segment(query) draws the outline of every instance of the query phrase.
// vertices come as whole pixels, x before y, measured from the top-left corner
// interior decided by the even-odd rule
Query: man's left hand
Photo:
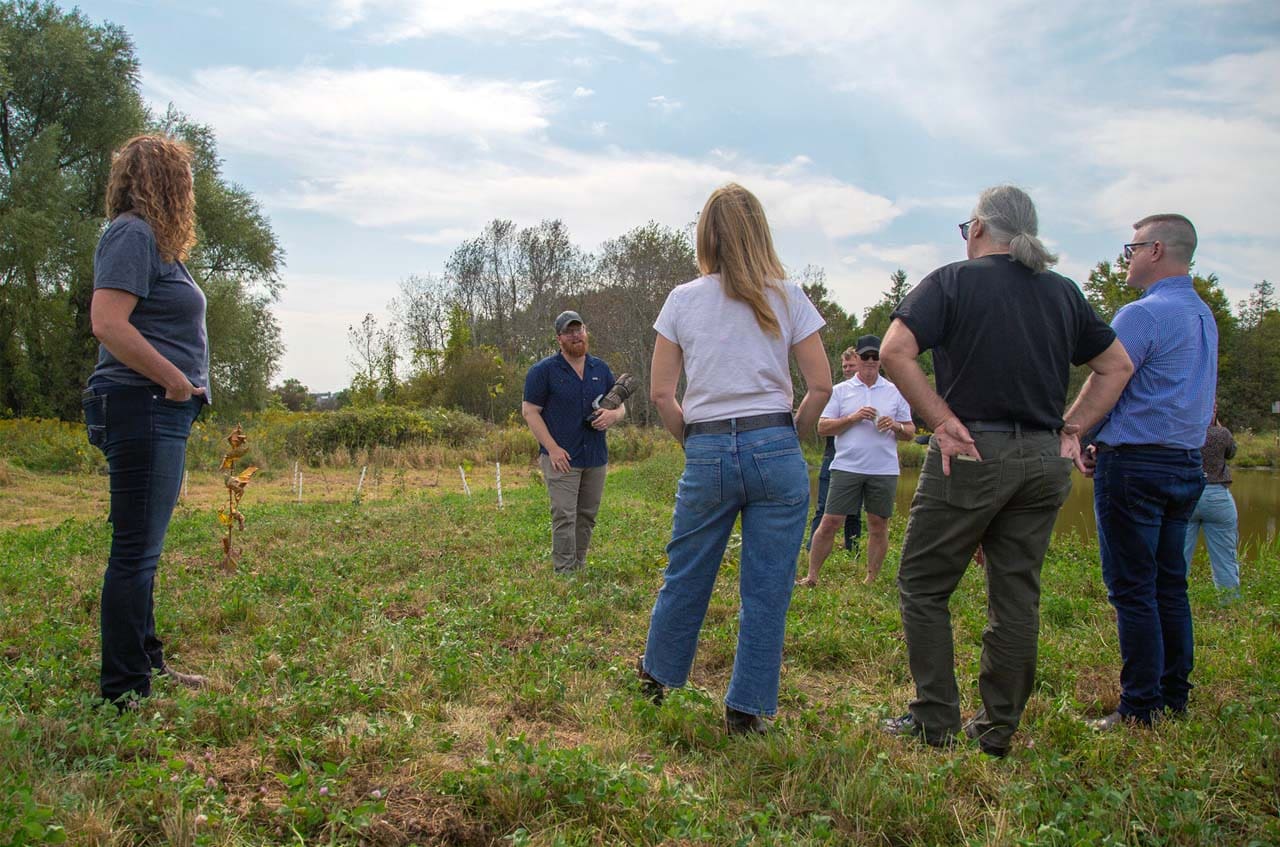
[[[620,408],[615,410],[601,409],[597,410],[596,414],[592,419],[591,424],[593,428],[599,431],[604,431],[621,420],[625,415],[625,411]]]
[[[887,432],[892,431],[896,434],[899,430],[898,422],[888,415],[882,415],[875,422],[876,427],[879,432]]]
[[[1082,474],[1090,475],[1090,468],[1086,467],[1083,457],[1078,435],[1076,432],[1069,432],[1068,427],[1064,427],[1059,433],[1060,441],[1060,457],[1071,459],[1076,467]]]

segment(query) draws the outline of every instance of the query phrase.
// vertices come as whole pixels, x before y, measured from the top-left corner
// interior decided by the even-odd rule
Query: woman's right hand
[[[204,396],[206,392],[205,387],[197,387],[193,385],[188,381],[184,380],[180,385],[168,387],[165,392],[165,399],[174,402],[186,402],[190,400],[192,396]]]

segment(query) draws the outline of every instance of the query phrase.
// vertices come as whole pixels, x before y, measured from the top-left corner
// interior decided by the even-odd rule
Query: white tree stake
[[[367,470],[367,465],[361,467],[362,468],[357,487],[356,498],[359,499],[361,495],[363,483],[364,482]]]
[[[303,478],[301,472],[299,471],[296,482],[297,486],[297,503],[301,504],[302,500],[303,482]]]
[[[463,487],[465,494],[469,497],[471,496],[471,492],[467,482],[466,476],[462,466],[459,464],[458,469],[460,473]]]
[[[502,491],[501,476],[500,462],[495,462],[498,507],[501,509],[504,508]]]
[[[190,472],[184,469],[182,488],[182,496],[183,500],[187,500],[188,495],[189,473]]]

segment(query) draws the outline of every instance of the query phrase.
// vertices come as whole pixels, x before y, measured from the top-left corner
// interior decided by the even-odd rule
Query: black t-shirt
[[[943,266],[926,277],[900,303],[891,316],[902,320],[913,333],[921,350],[932,350],[938,392],[961,421],[1018,421],[1030,426],[1056,430],[1062,426],[1070,366],[1083,364],[1105,351],[1117,336],[1098,316],[1073,281],[1049,270],[1036,274],[1004,253]]]

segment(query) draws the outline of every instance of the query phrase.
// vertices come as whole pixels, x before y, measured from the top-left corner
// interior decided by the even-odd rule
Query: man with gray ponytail
[[[1057,259],[1040,241],[1035,206],[1023,190],[1005,185],[983,191],[970,218],[959,225],[968,259],[942,267],[925,277],[897,307],[881,348],[882,364],[912,408],[934,432],[910,510],[898,578],[901,612],[916,695],[906,715],[884,722],[887,733],[915,737],[935,747],[951,744],[961,729],[991,756],[1005,756],[1032,688],[1037,654],[1040,571],[1056,515],[1070,491],[1073,461],[1083,471],[1077,433],[1096,422],[1115,402],[1133,369],[1114,332],[1095,314],[1074,282],[1048,269]],[[959,691],[955,679],[949,600],[979,543],[985,553],[989,622],[984,634],[979,680],[981,708],[962,728]],[[1067,420],[1063,418],[1070,367],[1087,364],[1094,373]],[[915,358],[924,350],[933,350],[937,390],[932,387]]]

